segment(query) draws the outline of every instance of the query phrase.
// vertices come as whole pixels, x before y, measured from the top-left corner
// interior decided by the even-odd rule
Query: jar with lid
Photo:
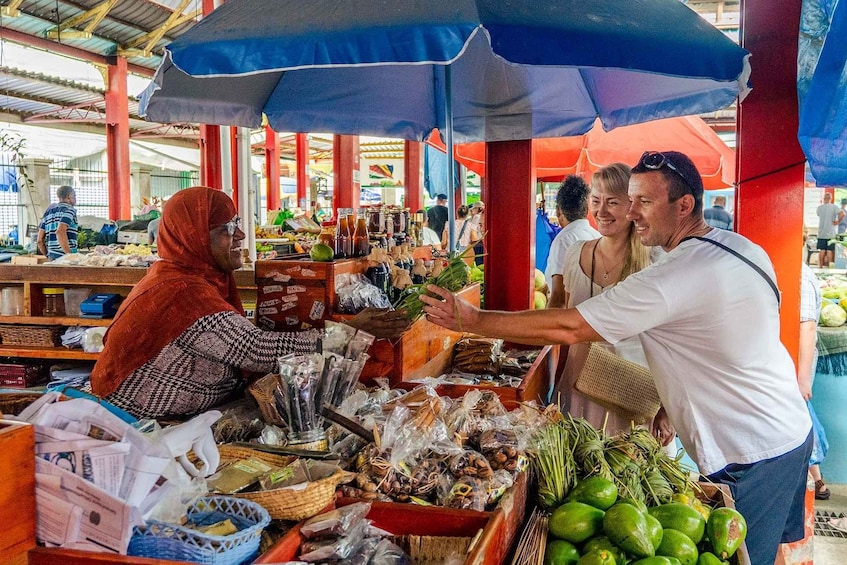
[[[64,296],[64,288],[45,287],[42,291],[44,305],[42,311],[42,315],[46,317],[59,317],[65,315]]]
[[[321,223],[321,231],[318,237],[318,242],[326,245],[330,247],[334,247],[335,231],[335,223],[331,221],[326,221]]]

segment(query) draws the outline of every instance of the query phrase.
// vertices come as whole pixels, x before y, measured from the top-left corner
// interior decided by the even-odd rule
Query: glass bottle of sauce
[[[348,236],[347,245],[347,257],[355,257],[354,245],[354,241],[356,226],[356,220],[355,209],[350,209],[350,212],[347,216],[347,231],[348,229],[347,238]]]
[[[334,254],[335,258],[347,258],[349,245],[347,217],[343,215],[339,215],[338,222],[334,238]]]
[[[321,223],[321,231],[318,237],[319,242],[334,248],[335,230],[335,226],[334,222],[328,221]]]
[[[353,255],[357,257],[363,257],[368,255],[370,251],[369,235],[367,225],[367,220],[365,214],[362,213],[358,216],[354,233]]]

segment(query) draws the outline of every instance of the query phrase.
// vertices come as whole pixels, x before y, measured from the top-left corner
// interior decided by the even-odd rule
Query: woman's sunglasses
[[[221,225],[229,236],[234,236],[237,230],[241,229],[242,225],[242,221],[239,216],[235,216],[231,221]]]

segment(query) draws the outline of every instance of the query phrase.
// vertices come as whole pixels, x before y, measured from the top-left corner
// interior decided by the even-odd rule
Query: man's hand
[[[675,430],[668,418],[667,414],[663,406],[661,407],[652,422],[651,431],[662,446],[666,446],[672,442],[675,436]]]
[[[424,304],[424,311],[428,320],[433,323],[452,330],[461,332],[468,331],[475,327],[480,317],[480,310],[468,302],[458,297],[453,293],[443,288],[433,285],[427,285],[426,291],[437,296],[420,295],[420,299]]]
[[[384,309],[372,308],[367,308],[346,322],[346,324],[357,329],[360,329],[381,339],[393,339],[398,337],[410,327],[411,323],[403,312]]]

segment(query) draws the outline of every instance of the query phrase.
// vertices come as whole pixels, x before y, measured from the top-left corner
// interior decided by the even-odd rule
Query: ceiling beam
[[[32,46],[89,62],[102,65],[108,65],[114,58],[55,41],[21,32],[13,29],[5,28],[2,32],[2,39],[7,40],[27,46]],[[128,62],[128,70],[133,74],[149,78],[153,77],[156,70]]]
[[[19,8],[23,1],[24,0],[11,0],[8,5],[4,6],[0,9],[0,15],[7,17],[14,18],[19,16],[21,12],[20,12]]]
[[[145,57],[149,57],[153,50],[164,35],[172,29],[202,14],[202,10],[196,10],[184,15],[183,12],[193,0],[181,0],[180,4],[176,7],[166,21],[156,29],[149,32],[133,40],[118,50],[118,54],[126,56],[135,56],[136,51],[140,53]],[[143,47],[137,49],[142,43]]]
[[[63,37],[67,39],[89,39],[93,36],[93,32],[108,13],[117,2],[117,0],[105,0],[105,1],[90,9],[63,21],[56,26],[46,31],[45,37],[59,39]],[[86,26],[80,30],[75,29],[81,24],[87,22]]]

